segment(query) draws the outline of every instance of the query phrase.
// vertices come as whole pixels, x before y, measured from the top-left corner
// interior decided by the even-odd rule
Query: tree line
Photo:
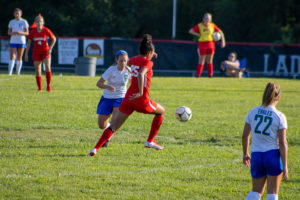
[[[13,19],[13,10],[17,7],[23,9],[23,18],[27,19],[30,24],[34,21],[35,16],[40,13],[45,17],[45,26],[50,28],[58,36],[82,36],[105,37],[139,38],[145,33],[151,33],[155,39],[171,39],[172,33],[172,14],[173,0],[74,0],[70,1],[52,0],[22,0],[18,1],[4,0],[0,0],[1,4],[1,8],[0,23],[1,31],[0,35],[7,35],[7,29],[9,20]],[[200,22],[204,13],[209,12],[213,15],[213,22],[223,30],[227,41],[240,42],[257,42],[280,43],[286,44],[295,43],[300,43],[300,0],[224,0],[177,0],[177,13],[176,36],[176,40],[196,40],[187,32],[190,28]]]

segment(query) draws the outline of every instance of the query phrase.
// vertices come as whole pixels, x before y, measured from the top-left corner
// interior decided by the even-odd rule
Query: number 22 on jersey
[[[259,122],[257,124],[257,126],[256,124],[255,130],[254,132],[258,134],[262,134],[267,136],[271,135],[270,134],[268,130],[271,125],[273,120],[272,118],[268,116],[264,116],[262,115],[256,114],[254,120]],[[264,124],[261,123],[264,122]],[[265,123],[265,127],[264,125]]]

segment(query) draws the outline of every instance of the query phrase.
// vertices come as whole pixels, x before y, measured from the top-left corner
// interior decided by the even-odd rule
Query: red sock
[[[214,64],[211,63],[207,64],[207,66],[208,76],[211,77],[213,76],[213,65]]]
[[[46,72],[46,76],[47,86],[47,90],[51,91],[50,85],[51,81],[51,70],[50,72]]]
[[[151,128],[148,139],[147,140],[148,142],[152,142],[153,141],[155,136],[156,136],[159,129],[163,120],[163,116],[161,115],[155,115],[154,119],[153,119]]]
[[[112,136],[114,132],[109,128],[105,129],[102,135],[97,143],[95,147],[97,150],[101,147],[102,147],[105,142],[107,142],[108,139]]]
[[[197,64],[197,72],[196,72],[198,77],[200,77],[202,73],[203,69],[204,66],[200,64]]]
[[[36,82],[39,90],[41,91],[42,89],[42,81],[41,76],[36,76]]]

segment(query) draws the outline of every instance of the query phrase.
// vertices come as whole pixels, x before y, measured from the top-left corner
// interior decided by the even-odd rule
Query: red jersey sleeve
[[[219,32],[221,30],[218,26],[214,25],[214,30],[215,32]]]
[[[197,33],[201,33],[200,32],[198,24],[193,27],[192,28],[193,31]]]
[[[46,28],[47,36],[52,39],[54,35],[50,29]]]
[[[143,67],[145,67],[149,70],[151,70],[153,66],[153,62],[149,60],[145,63],[145,66]]]
[[[29,35],[28,36],[28,40],[33,40],[33,31],[30,31]]]

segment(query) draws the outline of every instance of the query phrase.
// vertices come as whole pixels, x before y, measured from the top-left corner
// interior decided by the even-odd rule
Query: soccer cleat
[[[90,156],[95,156],[97,153],[97,149],[95,148],[93,148],[89,153]]]
[[[145,147],[148,148],[153,148],[157,150],[163,150],[164,147],[161,146],[156,143],[155,141],[151,142],[146,141],[144,144]]]

